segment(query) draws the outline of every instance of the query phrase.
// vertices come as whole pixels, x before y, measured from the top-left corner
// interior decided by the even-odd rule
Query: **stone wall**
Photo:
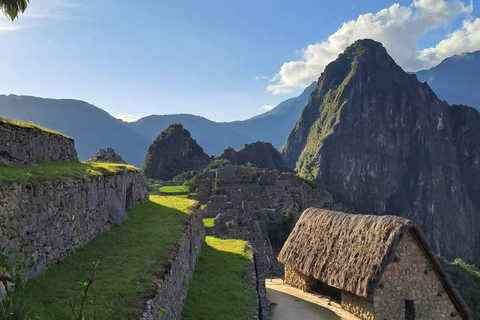
[[[300,289],[305,292],[309,289],[316,285],[317,281],[317,280],[312,277],[307,276],[297,271],[291,267],[287,265],[285,265],[285,274],[284,283],[293,287]]]
[[[190,280],[193,275],[195,267],[201,247],[205,237],[205,227],[204,229],[202,210],[198,210],[190,216],[191,218],[185,226],[184,237],[179,246],[176,252],[172,254],[173,259],[170,269],[162,279],[158,279],[157,284],[157,291],[155,297],[146,302],[146,307],[141,320],[176,320],[181,318],[181,313],[183,309],[187,293]]]
[[[341,304],[343,309],[355,315],[361,319],[366,319],[371,320],[378,319],[374,317],[374,307],[373,302],[366,299],[344,291],[341,291]],[[380,319],[383,320],[385,319]]]
[[[258,320],[270,320],[269,311],[269,303],[267,297],[265,281],[265,272],[261,269],[263,269],[263,265],[258,259],[258,255],[254,253],[253,258],[254,268],[255,272],[254,276],[257,295],[258,300]]]
[[[373,300],[375,312],[375,320],[394,319],[405,319],[405,300],[414,300],[416,319],[461,319],[457,312],[453,303],[439,278],[435,272],[433,267],[411,232],[408,232],[400,243],[396,253],[397,258],[388,265],[375,292]]]
[[[121,223],[127,215],[126,211],[147,200],[148,195],[145,182],[140,172],[125,171],[124,172],[85,179],[81,178],[71,178],[60,180],[36,182],[0,182],[0,252],[31,255],[34,260],[34,266],[29,270],[28,278],[41,274],[51,264],[65,258],[101,233],[110,229],[113,224]]]
[[[46,131],[33,127],[26,127],[15,125],[0,119],[0,163],[6,165],[35,165],[37,160],[66,162],[78,160],[73,139],[56,133]]]

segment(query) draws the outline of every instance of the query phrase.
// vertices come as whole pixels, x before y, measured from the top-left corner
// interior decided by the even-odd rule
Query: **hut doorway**
[[[314,293],[319,294],[319,295],[328,297],[333,301],[339,304],[341,304],[341,290],[331,286],[321,281],[317,280],[316,280],[310,288],[310,290]]]
[[[408,320],[415,320],[415,309],[414,300],[406,300],[405,303],[405,319]]]

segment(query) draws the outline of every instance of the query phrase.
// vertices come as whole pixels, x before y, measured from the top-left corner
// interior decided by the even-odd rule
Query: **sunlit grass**
[[[203,221],[205,227],[208,228],[213,228],[214,226],[215,218],[204,218]]]
[[[119,172],[125,167],[130,171],[135,171],[139,172],[139,169],[130,165],[106,163],[88,163],[75,161],[73,162],[42,162],[33,167],[23,166],[6,166],[0,165],[0,181],[34,181],[49,180],[74,177],[77,178],[93,176],[98,176],[111,174]]]
[[[188,193],[188,189],[187,187],[183,185],[178,185],[180,186],[163,186],[159,188],[159,191],[163,193]]]
[[[206,237],[206,242],[202,247],[193,277],[190,283],[185,306],[182,315],[183,320],[191,319],[212,320],[222,319],[227,320],[244,320],[257,319],[256,309],[257,299],[255,291],[255,285],[248,281],[248,272],[252,257],[247,250],[248,243],[240,240],[223,240],[212,237]]]
[[[21,127],[41,130],[46,132],[63,136],[69,138],[71,138],[57,131],[42,127],[38,125],[32,123],[14,120],[10,120],[2,118],[0,118],[0,122],[10,124]]]

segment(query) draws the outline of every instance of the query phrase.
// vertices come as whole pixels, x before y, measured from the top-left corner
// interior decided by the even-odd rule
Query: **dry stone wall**
[[[376,290],[374,296],[373,301],[375,312],[375,317],[366,319],[396,319],[405,319],[405,300],[412,300],[415,307],[415,319],[461,319],[450,297],[425,254],[421,249],[411,232],[408,232],[400,243],[396,252],[397,261],[392,261],[387,267],[382,276],[380,284]]]
[[[0,119],[0,163],[6,165],[35,165],[37,160],[66,162],[78,160],[73,139],[56,133],[46,131],[33,127],[26,127],[15,125]]]
[[[31,255],[34,260],[34,265],[29,271],[28,278],[40,275],[50,264],[63,259],[101,233],[110,229],[113,224],[121,223],[127,215],[126,211],[147,200],[148,194],[144,179],[140,173],[125,170],[115,175],[106,175],[88,179],[78,178],[71,178],[63,180],[35,182],[0,182],[0,252]]]
[[[185,225],[184,236],[177,251],[172,254],[173,260],[170,268],[163,278],[157,280],[157,291],[155,297],[146,302],[146,307],[141,320],[176,320],[181,318],[181,313],[183,309],[187,293],[190,280],[193,275],[195,267],[202,244],[205,238],[205,230],[203,222],[203,215],[202,210],[198,210],[190,216],[189,222]]]

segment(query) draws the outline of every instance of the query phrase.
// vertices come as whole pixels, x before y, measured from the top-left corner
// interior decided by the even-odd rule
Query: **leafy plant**
[[[4,300],[0,302],[0,320],[27,320],[32,319],[33,314],[29,309],[26,302],[15,297],[15,291],[21,288],[25,283],[25,278],[23,277],[23,273],[30,265],[32,260],[30,256],[22,255],[9,256],[4,253],[0,253],[0,282],[4,289],[5,290],[6,296]]]
[[[83,282],[78,282],[82,289],[79,293],[79,297],[77,297],[74,301],[70,302],[70,306],[72,314],[74,320],[98,320],[99,318],[96,308],[95,309],[94,296],[90,292],[92,286],[96,279],[98,267],[100,260],[90,263],[89,265],[91,272],[90,274],[86,274],[87,281]],[[92,310],[90,313],[87,305],[91,305]],[[113,314],[106,318],[106,319],[110,319],[113,315]]]

